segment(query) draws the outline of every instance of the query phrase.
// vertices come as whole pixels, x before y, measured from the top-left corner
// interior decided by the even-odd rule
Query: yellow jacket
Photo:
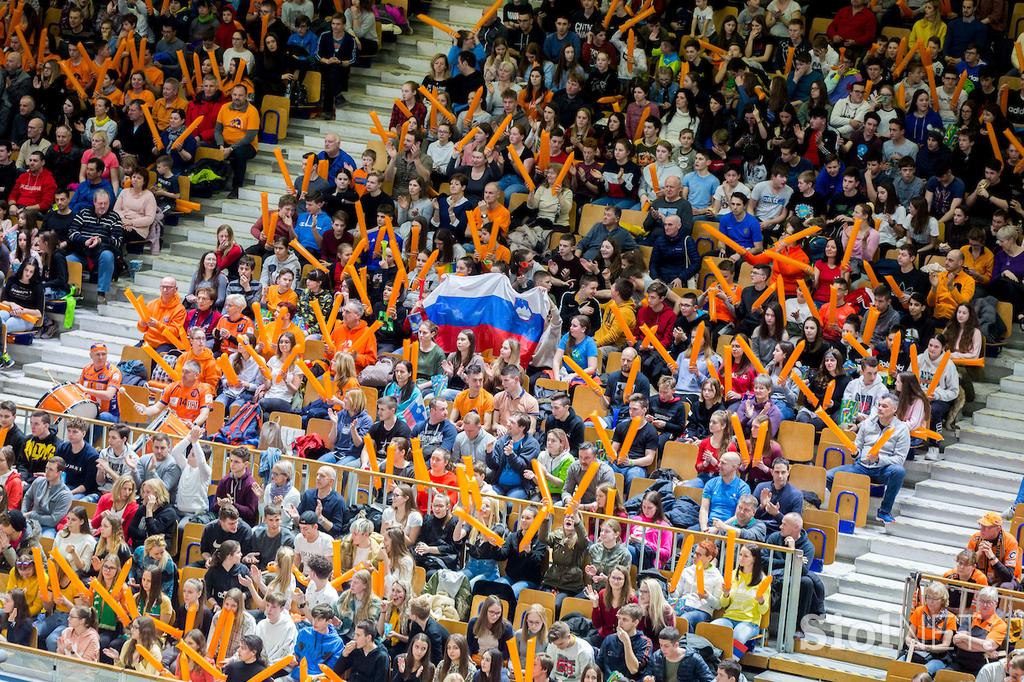
[[[769,611],[771,600],[771,587],[766,591],[763,598],[763,603],[758,603],[756,597],[757,585],[750,585],[751,574],[736,571],[733,576],[731,589],[727,596],[723,596],[721,604],[725,611],[723,617],[734,621],[759,624],[764,614]]]
[[[617,305],[614,301],[610,301],[604,305],[601,326],[593,336],[598,347],[607,346],[624,347],[626,343],[626,336],[612,310],[612,306]],[[636,305],[631,299],[618,306],[624,320],[631,330],[636,330]]]
[[[965,272],[961,270],[951,281],[947,272],[939,273],[937,282],[931,289],[927,298],[927,304],[933,308],[933,316],[941,320],[948,320],[952,318],[958,304],[968,303],[972,300],[975,290],[975,280]]]
[[[30,614],[34,617],[40,613],[43,605],[39,592],[40,583],[38,577],[34,576],[24,579],[19,575],[16,568],[12,568],[9,573],[7,588],[7,592],[17,589],[23,589],[29,608]],[[43,581],[48,581],[48,577],[44,571],[42,578]]]

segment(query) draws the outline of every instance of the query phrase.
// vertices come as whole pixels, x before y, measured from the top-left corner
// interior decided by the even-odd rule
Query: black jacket
[[[449,636],[449,632],[432,617],[429,616],[424,627],[419,626],[414,620],[410,619],[408,626],[408,638],[411,640],[416,634],[423,633],[427,636],[430,641],[431,662],[437,665],[440,663],[445,651],[445,644]]]
[[[564,421],[560,421],[555,418],[553,414],[546,417],[543,431],[548,432],[554,428],[560,428],[566,433],[569,443],[571,451],[576,452],[585,439],[585,431],[583,420],[575,413],[574,409],[570,407],[568,418]]]
[[[685,401],[674,396],[669,400],[664,402],[656,395],[651,397],[649,404],[649,414],[656,420],[663,420],[667,423],[664,428],[659,429],[659,433],[677,437],[681,435],[686,423],[686,416]]]
[[[545,542],[535,537],[525,552],[520,552],[519,548],[523,533],[520,529],[507,534],[501,553],[501,558],[506,560],[505,574],[508,579],[514,582],[525,580],[536,582],[537,576],[543,576],[545,572],[548,554],[548,548]]]
[[[173,548],[172,552],[177,553],[177,546],[176,542],[178,517],[174,507],[168,503],[156,509],[151,519],[146,517],[145,507],[141,506],[133,518],[128,530],[128,540],[133,547],[142,547],[147,537],[164,534],[168,548]]]
[[[389,678],[390,661],[386,648],[378,645],[369,655],[362,650],[357,648],[347,656],[343,655],[338,658],[333,669],[336,674],[343,676],[350,682],[387,682]]]
[[[687,650],[679,663],[676,679],[680,682],[712,682],[715,678],[715,674],[708,666],[701,656],[694,651]],[[645,677],[649,676],[653,677],[655,682],[674,682],[666,678],[665,659],[664,654],[659,650],[654,651],[643,673]]]

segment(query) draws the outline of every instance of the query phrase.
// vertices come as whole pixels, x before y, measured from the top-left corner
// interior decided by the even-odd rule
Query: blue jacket
[[[499,484],[504,488],[524,487],[524,480],[521,475],[526,471],[531,470],[531,461],[540,455],[540,447],[539,442],[527,433],[517,444],[509,433],[496,440],[492,451],[486,454],[485,462],[488,469],[487,481],[493,484]],[[511,455],[506,455],[505,446],[512,443],[513,449]]]
[[[112,207],[116,199],[116,194],[109,180],[103,179],[97,185],[92,185],[87,182],[79,183],[70,201],[70,210],[74,213],[78,213],[85,209],[93,207],[93,196],[97,191],[102,189],[107,191],[110,198],[110,204]]]
[[[699,254],[696,242],[691,236],[683,236],[681,232],[672,239],[663,233],[654,241],[649,267],[651,276],[667,284],[678,278],[685,287],[688,280],[697,274],[701,267],[702,261]]]
[[[974,43],[982,49],[983,57],[988,51],[983,47],[988,45],[988,26],[980,21],[977,15],[973,22],[965,22],[962,17],[958,17],[948,23],[946,36],[943,51],[945,55],[961,59],[968,44]]]
[[[788,99],[791,101],[797,100],[802,102],[808,100],[811,84],[817,81],[824,83],[821,74],[818,70],[812,69],[810,72],[801,77],[798,81],[794,78],[795,72],[791,72],[787,77],[787,89]]]
[[[344,647],[344,643],[333,626],[329,624],[327,634],[321,634],[315,631],[311,625],[299,631],[297,638],[294,652],[296,659],[300,661],[305,658],[308,664],[308,669],[311,674],[319,674],[321,662],[332,670]],[[288,677],[298,682],[300,675],[300,665],[296,665]]]
[[[676,680],[685,680],[689,682],[712,682],[715,678],[715,673],[709,668],[707,664],[696,652],[687,650],[683,657],[679,662]],[[666,677],[665,660],[664,654],[658,649],[652,654],[649,662],[643,672],[644,676],[652,676],[656,682],[675,682],[675,680],[670,680]]]

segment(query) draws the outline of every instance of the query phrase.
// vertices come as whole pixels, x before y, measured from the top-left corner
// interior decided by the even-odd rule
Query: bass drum
[[[187,424],[183,421],[171,410],[167,409],[164,413],[152,421],[146,428],[149,431],[165,434],[171,438],[173,444],[188,436],[190,429]],[[151,452],[151,435],[147,434],[137,440],[135,447],[137,451]]]
[[[64,382],[56,386],[43,396],[37,403],[36,408],[51,412],[88,419],[96,419],[99,414],[99,405],[84,391],[76,383]]]

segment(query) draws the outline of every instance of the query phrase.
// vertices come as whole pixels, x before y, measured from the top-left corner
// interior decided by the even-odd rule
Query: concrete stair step
[[[1017,495],[1016,489],[1012,494],[1008,491],[994,491],[980,485],[975,485],[972,479],[963,479],[964,481],[971,480],[972,485],[966,485],[962,483],[955,483],[945,480],[928,480],[920,482],[914,489],[914,498],[920,498],[946,504],[954,503],[969,508],[987,509],[992,507],[1006,504]]]
[[[769,664],[771,670],[788,674],[831,682],[872,682],[878,680],[884,680],[886,676],[885,670],[860,665],[853,663],[800,653],[779,653],[771,658]]]
[[[992,450],[999,450],[1011,452],[1024,452],[1024,427],[1019,431],[1008,430],[1008,426],[1004,424],[1004,428],[989,426],[982,427],[974,424],[965,424],[959,428],[959,442],[971,445],[976,445],[988,448]]]
[[[1020,374],[1020,362],[1014,366],[1014,374],[1003,378],[999,381],[1000,391],[1016,395],[1024,395],[1024,375]]]
[[[986,400],[987,407],[995,410],[1004,411],[1010,411],[1021,408],[1021,395],[1004,391],[1000,389],[988,396]]]
[[[51,377],[60,381],[76,381],[80,378],[81,368],[76,368],[64,365],[47,362],[37,362],[27,364],[23,366],[23,371],[26,378],[36,379],[52,383]]]
[[[1024,363],[1017,363],[1013,369],[1013,375],[1020,378],[1024,379]],[[1019,336],[1018,334],[1014,336]]]
[[[976,527],[962,527],[915,518],[910,518],[900,515],[894,523],[886,524],[886,534],[899,538],[906,538],[946,546],[961,548],[965,547],[971,535],[976,531]]]
[[[901,605],[884,602],[873,598],[840,593],[827,596],[825,601],[827,614],[837,614],[847,617],[855,618],[863,621],[887,625],[899,624],[901,616]]]
[[[141,339],[142,335],[136,328],[137,317],[122,319],[115,319],[88,311],[76,312],[76,321],[78,328],[84,332],[93,333],[102,337],[107,335],[129,339]]]
[[[189,245],[187,241],[177,244],[171,253],[162,253],[157,256],[148,255],[144,257],[144,262],[151,266],[151,271],[174,276],[180,281],[190,279],[196,270],[199,258],[204,253],[212,249],[204,244],[194,244],[199,252],[198,254],[191,253],[187,255],[183,252],[183,248]]]
[[[902,598],[903,590],[903,582],[899,580],[867,575],[852,573],[839,578],[838,583],[839,594],[843,594],[862,597],[892,604],[899,604]]]
[[[869,552],[856,558],[854,562],[855,570],[858,575],[868,576],[901,581],[912,572],[922,572],[934,575],[940,575],[950,568],[952,568],[952,564],[946,566],[936,563],[923,563],[919,561],[911,561],[901,557]]]
[[[966,431],[966,426],[961,428],[961,442],[946,448],[944,452],[944,463],[962,464],[984,469],[988,469],[1001,475],[1007,475],[1014,474],[1018,476],[1024,473],[1024,456],[1018,451],[997,449],[991,446],[963,442],[963,437]]]
[[[873,539],[870,544],[870,551],[883,556],[900,557],[908,561],[924,564],[944,565],[951,567],[955,564],[955,557],[966,544],[966,538],[959,545],[940,544],[912,537],[895,536],[887,527],[885,535],[881,535]]]
[[[0,374],[0,391],[5,397],[14,399],[16,403],[35,406],[42,397],[53,388],[53,382],[47,378],[43,379],[27,377],[21,372]]]
[[[987,407],[975,412],[972,417],[974,426],[980,428],[990,427],[996,429],[1012,430],[1019,433],[1024,432],[1024,414],[1019,411],[1008,411],[998,410]]]
[[[923,498],[915,496],[900,505],[899,518],[912,518],[948,524],[958,527],[970,528],[984,512],[1005,509],[1016,496],[1009,493],[1000,493],[994,496],[987,495],[982,498],[977,497],[960,499],[950,497],[943,500]],[[975,508],[975,504],[981,505]]]
[[[876,646],[847,641],[812,633],[805,633],[803,637],[795,640],[794,651],[798,653],[810,654],[822,658],[850,662],[874,668],[885,669],[897,656],[897,648],[884,646]]]
[[[1019,487],[1021,476],[1014,472],[1001,470],[954,461],[949,458],[950,452],[956,449],[970,447],[958,445],[949,448],[946,452],[946,460],[935,463],[932,469],[933,482],[947,482],[955,485],[965,493],[969,491],[974,494],[988,491],[992,491],[1016,493]],[[970,487],[962,484],[968,481],[971,483]],[[920,492],[920,484],[916,490]]]
[[[100,341],[106,344],[111,356],[119,357],[124,347],[130,345],[134,346],[138,343],[138,339],[112,336],[98,336],[93,332],[86,332],[75,330],[61,335],[62,348],[78,351],[82,354],[82,359],[78,366],[83,368],[85,363],[89,362],[88,351],[91,345]]]

